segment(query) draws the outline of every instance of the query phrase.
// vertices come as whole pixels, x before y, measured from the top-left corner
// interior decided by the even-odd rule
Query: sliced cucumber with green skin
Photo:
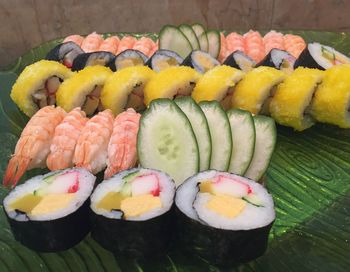
[[[199,42],[195,32],[194,31],[191,26],[186,24],[183,24],[179,26],[179,28],[182,32],[187,38],[189,41],[191,45],[193,50],[199,50],[200,48]]]
[[[232,151],[230,163],[228,170],[229,172],[234,173],[238,175],[244,175],[253,157],[254,150],[255,144],[255,127],[253,118],[250,112],[238,109],[230,109],[227,113],[230,124],[232,137]]]
[[[272,118],[265,116],[258,115],[260,116],[254,116],[253,118],[255,126],[256,136],[254,152],[252,160],[244,176],[251,179],[255,181],[259,181],[263,176],[268,167],[271,157],[275,147],[276,141],[276,127],[275,122]]]
[[[207,30],[206,33],[208,40],[209,45],[208,49],[208,53],[215,58],[217,58],[219,55],[221,47],[221,42],[220,35],[219,31],[213,30]]]
[[[231,130],[228,118],[225,112],[221,106],[217,101],[205,101],[198,103],[204,113],[206,117],[209,127],[211,138],[212,148],[210,165],[210,169],[214,169],[220,171],[227,171],[229,166],[232,149],[232,141]]]
[[[190,122],[197,140],[199,152],[199,166],[200,164],[199,170],[202,171],[209,169],[210,164],[211,152],[211,141],[209,128],[206,117],[201,109],[191,97],[177,97],[174,101],[181,109],[186,115]]]
[[[135,171],[130,173],[124,176],[122,179],[125,183],[128,183],[135,179],[139,174],[140,171],[138,170]]]
[[[187,57],[190,53],[193,50],[190,42],[182,32],[182,31],[177,28],[177,27],[169,25],[165,25],[161,30],[159,34],[159,48],[161,49],[165,49],[173,51],[177,53],[183,58]]]
[[[187,178],[197,173],[199,168],[199,155],[197,142],[191,125],[187,117],[182,111],[172,100],[166,99],[157,99],[152,101],[148,109],[143,114],[140,121],[138,136],[137,146],[139,161],[142,167],[160,170],[170,175],[178,186]]]
[[[197,37],[199,42],[200,48],[203,51],[208,52],[209,45],[208,39],[205,30],[205,28],[200,24],[197,23],[192,25],[192,29],[193,29]]]

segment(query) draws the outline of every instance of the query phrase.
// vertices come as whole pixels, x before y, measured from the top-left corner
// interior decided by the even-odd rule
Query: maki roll
[[[80,47],[80,46],[75,43],[71,41],[69,42],[61,43],[56,46],[46,55],[46,59],[49,60],[57,61],[65,65],[66,67],[71,68],[73,65],[73,63],[77,56],[84,53],[84,52]]]
[[[86,170],[77,168],[60,171],[52,172],[45,175],[37,176],[16,187],[5,198],[3,204],[5,212],[15,239],[31,249],[43,252],[52,252],[65,250],[70,248],[77,244],[87,235],[90,230],[89,215],[89,206],[90,202],[89,197],[93,189],[95,177]]]
[[[300,66],[311,68],[315,68],[323,70],[330,68],[335,65],[342,64],[350,64],[350,59],[348,57],[331,47],[320,44],[321,43],[309,43],[306,47],[301,53],[294,65],[294,69]]]
[[[103,51],[96,51],[98,52],[94,52],[81,54],[75,58],[72,66],[72,70],[74,71],[78,71],[83,69],[88,66],[100,65],[103,66],[109,67],[115,59],[115,55],[109,52]]]
[[[100,104],[100,97],[102,88],[106,81],[113,73],[109,68],[102,66],[89,66],[80,71],[68,80],[63,83],[60,87],[57,92],[57,105],[61,106],[64,110],[68,112],[72,110],[77,107],[79,107],[89,116],[95,113],[98,108]]]
[[[324,73],[322,70],[300,67],[298,67],[286,80],[277,87],[277,91],[270,104],[269,109],[271,115],[279,124],[292,127],[296,130],[301,131],[312,126],[315,122],[315,121],[310,112],[311,108],[312,100],[316,92],[317,87],[321,83]]]
[[[110,68],[114,71],[128,67],[133,66],[142,66],[146,63],[147,59],[147,56],[141,52],[137,50],[129,49],[127,49],[118,54],[115,58],[112,62],[111,61]]]
[[[177,189],[175,201],[178,220],[178,239],[188,252],[194,253],[216,265],[223,266],[231,266],[243,262],[247,262],[263,255],[267,247],[269,232],[275,219],[275,215],[273,199],[263,186],[251,180],[229,173],[210,170],[198,174],[188,179]]]
[[[276,68],[289,74],[293,71],[294,64],[296,60],[296,58],[286,51],[278,49],[272,49],[266,56],[262,61],[257,64],[257,67],[262,66],[267,66]]]
[[[192,93],[192,98],[197,102],[206,101],[210,101],[215,100],[220,102],[224,109],[228,109],[231,108],[232,96],[236,83],[242,79],[244,74],[240,70],[224,65],[220,65],[210,70],[203,75],[198,81]]]
[[[248,56],[244,54],[244,52],[238,50],[232,53],[228,56],[227,57],[223,63],[225,65],[231,66],[231,67],[242,70],[244,72],[248,72],[252,70],[255,67],[256,63],[253,59]]]
[[[264,66],[260,66],[247,73],[243,79],[236,86],[232,96],[232,104],[233,108],[238,108],[249,111],[253,114],[269,114],[269,104],[276,90],[276,86],[283,81],[285,77],[285,73],[274,68]]]
[[[48,105],[54,105],[56,102],[56,93],[63,80],[64,81],[74,75],[69,69],[59,62],[46,60],[41,60],[26,67],[21,74],[20,74],[12,88],[10,95],[12,99],[25,114],[30,117],[41,108],[42,108]]]
[[[215,67],[216,66],[220,65],[220,62],[209,54],[209,53],[203,51],[197,50],[195,50],[190,53],[185,59],[182,64],[184,66],[188,66],[193,68],[197,71],[202,74]]]
[[[116,255],[122,255],[135,258],[152,257],[165,254],[171,240],[172,228],[172,209],[175,190],[175,185],[169,176],[162,172],[143,168],[134,168],[134,169],[123,171],[98,185],[91,197],[92,223],[92,237],[105,248],[111,251]]]
[[[159,72],[169,67],[174,66],[178,66],[183,62],[183,58],[173,51],[162,49],[160,49],[155,52],[148,60],[146,64],[147,65],[156,72]]]
[[[147,84],[144,89],[144,101],[146,105],[149,105],[152,100],[159,98],[168,98],[172,99],[178,96],[190,96],[196,83],[200,77],[200,74],[190,67],[180,66],[178,67],[170,67],[156,74]]]
[[[128,108],[133,108],[137,111],[143,111],[146,107],[144,103],[144,87],[155,74],[156,73],[146,66],[132,66],[119,70],[109,77],[104,86],[101,93],[101,101],[103,108],[112,110],[112,112],[116,115]]]

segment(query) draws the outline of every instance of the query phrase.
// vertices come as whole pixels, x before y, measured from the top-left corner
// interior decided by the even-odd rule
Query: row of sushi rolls
[[[77,244],[89,233],[101,245],[114,253],[140,258],[161,256],[173,243],[179,243],[192,254],[197,254],[214,264],[224,266],[249,261],[263,254],[266,250],[269,232],[275,219],[274,202],[265,187],[265,176],[276,142],[276,123],[302,131],[320,121],[350,129],[350,61],[348,57],[332,48],[315,42],[307,44],[300,36],[272,31],[263,36],[258,32],[251,30],[244,34],[233,33],[224,34],[214,30],[208,30],[199,24],[190,25],[184,24],[179,26],[163,26],[156,42],[146,35],[137,39],[132,35],[104,37],[96,33],[85,36],[75,35],[67,37],[49,52],[46,58],[27,66],[19,76],[11,91],[11,97],[21,111],[30,118],[18,141],[3,178],[4,185],[13,187],[4,200],[4,209],[15,238],[29,248],[43,252],[52,252],[65,250]],[[48,168],[51,172],[30,179],[20,185],[16,185],[26,171],[35,168]],[[98,173],[104,180],[97,185],[96,178]]]

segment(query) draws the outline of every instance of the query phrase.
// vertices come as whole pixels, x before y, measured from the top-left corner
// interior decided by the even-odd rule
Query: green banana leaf
[[[267,173],[268,180],[267,187],[275,201],[277,217],[269,238],[269,246],[265,255],[249,263],[228,269],[224,271],[349,271],[350,267],[350,130],[320,124],[301,133],[279,125],[278,132],[277,146]],[[1,208],[0,215],[0,271],[147,271],[222,271],[199,257],[185,255],[181,248],[172,248],[170,252],[160,260],[147,260],[147,262],[138,262],[118,258],[99,246],[93,239],[89,237],[72,249],[58,253],[38,253],[30,250],[15,241],[4,214]],[[44,44],[30,51],[18,59],[16,63],[0,74],[0,177],[2,177],[8,161],[14,149],[17,140],[28,119],[17,108],[8,95],[18,74],[28,65],[45,57],[46,53],[62,39],[58,39]],[[306,41],[316,41],[329,45],[350,56],[350,36],[344,33],[300,31],[285,31],[303,36]],[[43,171],[34,170],[28,172],[23,179],[26,179]],[[7,194],[8,190],[0,186],[0,201]],[[148,33],[151,38],[156,39],[156,35]],[[121,37],[126,33],[118,33]]]

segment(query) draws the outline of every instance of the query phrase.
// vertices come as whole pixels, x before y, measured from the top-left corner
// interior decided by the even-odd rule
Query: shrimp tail
[[[30,158],[25,158],[17,156],[13,156],[10,160],[3,178],[3,186],[7,186],[11,185],[12,188],[16,186],[17,183],[24,174],[28,167],[30,162]]]
[[[107,167],[104,173],[104,179],[107,179],[113,176],[116,172],[112,167]]]

